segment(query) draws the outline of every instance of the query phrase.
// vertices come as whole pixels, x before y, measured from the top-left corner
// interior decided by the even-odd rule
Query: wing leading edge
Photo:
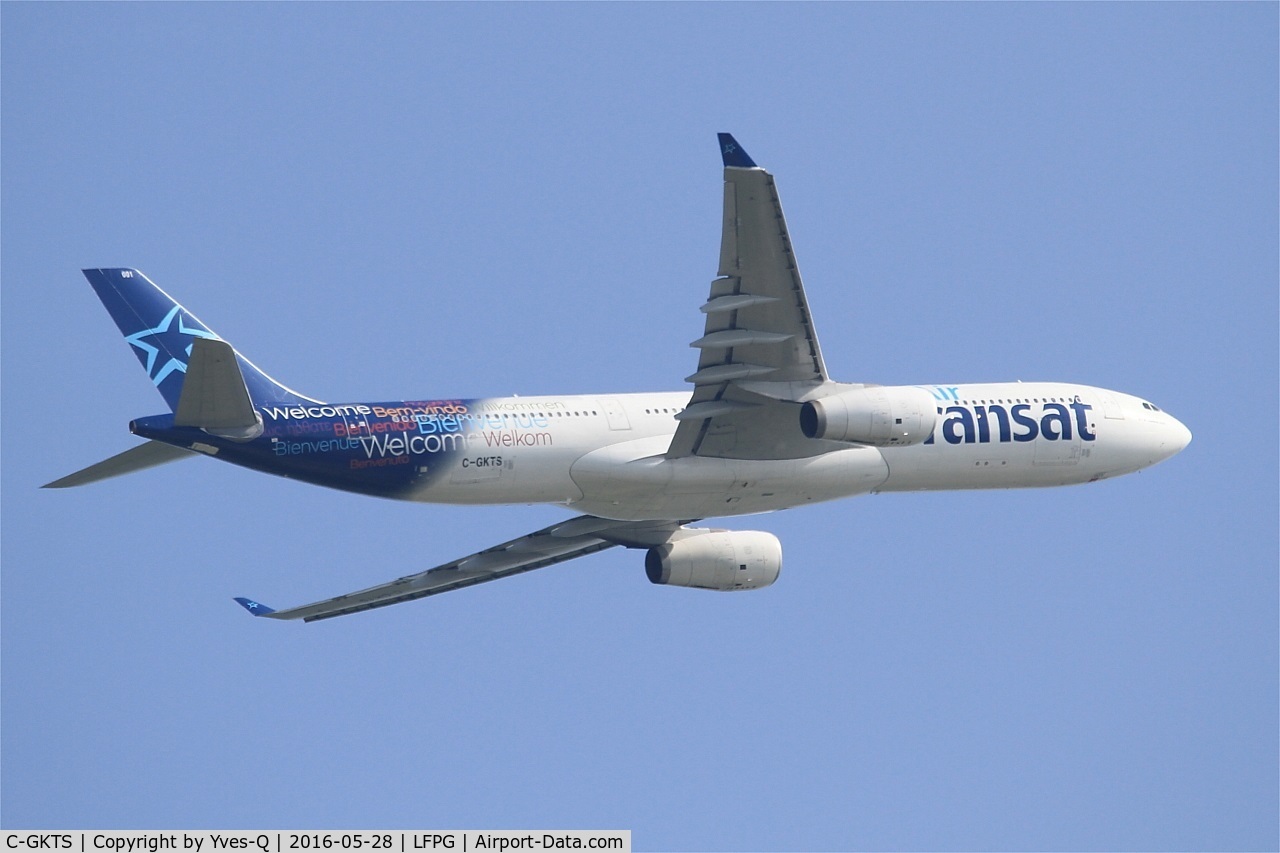
[[[355,613],[409,601],[470,586],[553,565],[613,547],[648,548],[678,539],[710,532],[705,529],[683,527],[681,521],[659,522],[638,522],[616,521],[590,516],[579,516],[459,559],[373,587],[290,609],[276,610],[251,599],[236,597],[236,601],[253,615],[284,620],[302,619],[307,622]]]
[[[801,444],[780,444],[772,422],[789,424],[799,415],[796,400],[804,390],[827,381],[827,375],[773,176],[756,164],[730,134],[719,134],[724,169],[723,223],[718,276],[711,284],[709,299],[700,309],[706,316],[704,335],[690,345],[700,351],[696,372],[686,378],[695,388],[667,454],[669,458],[693,455],[734,456],[740,458],[787,458],[808,455],[814,450]]]

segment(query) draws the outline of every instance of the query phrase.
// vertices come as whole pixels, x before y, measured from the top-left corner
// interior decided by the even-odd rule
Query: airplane
[[[718,272],[703,306],[704,334],[689,345],[698,353],[689,391],[587,395],[328,403],[300,394],[273,380],[134,268],[102,268],[83,271],[171,411],[133,420],[128,428],[145,443],[47,485],[46,489],[77,486],[199,455],[300,481],[383,498],[454,505],[557,504],[578,513],[543,529],[390,582],[302,606],[277,610],[245,597],[234,599],[256,617],[314,621],[401,603],[538,569],[618,546],[645,551],[645,575],[655,584],[725,591],[766,588],[780,576],[782,545],[770,532],[693,527],[698,520],[767,512],[876,492],[1064,486],[1092,482],[1144,469],[1180,452],[1192,440],[1188,427],[1143,398],[1087,385],[1047,382],[896,386],[840,383],[829,379],[773,177],[728,134],[718,134],[724,170],[723,220]]]

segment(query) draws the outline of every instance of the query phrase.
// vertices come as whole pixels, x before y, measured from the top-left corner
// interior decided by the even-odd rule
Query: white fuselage
[[[1060,383],[994,383],[925,387],[937,401],[938,419],[927,441],[904,447],[878,447],[814,440],[810,456],[771,460],[687,456],[670,460],[665,455],[677,425],[675,416],[689,400],[686,393],[488,399],[484,405],[498,417],[536,416],[536,428],[493,430],[470,440],[461,458],[449,461],[452,471],[411,494],[411,500],[438,503],[474,504],[556,503],[590,515],[616,519],[692,519],[764,512],[871,492],[1056,486],[1088,482],[1139,470],[1178,453],[1190,440],[1190,432],[1174,418],[1135,396],[1093,387]]]

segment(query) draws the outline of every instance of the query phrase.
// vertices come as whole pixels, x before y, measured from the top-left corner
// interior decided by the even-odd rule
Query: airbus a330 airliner
[[[724,171],[723,223],[718,274],[702,307],[706,333],[690,344],[699,353],[689,392],[344,403],[323,403],[276,383],[135,269],[85,269],[87,278],[172,411],[131,421],[130,430],[147,442],[52,483],[53,488],[81,485],[198,454],[306,482],[386,498],[444,504],[558,504],[579,513],[544,529],[382,585],[286,610],[274,610],[248,598],[235,599],[255,616],[312,621],[400,603],[537,569],[616,546],[646,550],[645,570],[652,583],[717,590],[746,590],[770,586],[780,574],[781,543],[768,532],[715,530],[688,526],[699,519],[765,512],[873,492],[1058,486],[1089,482],[1136,471],[1179,453],[1192,438],[1186,426],[1144,399],[1091,386],[1046,382],[904,386],[837,383],[827,374],[772,175],[758,166],[728,133],[719,135]]]

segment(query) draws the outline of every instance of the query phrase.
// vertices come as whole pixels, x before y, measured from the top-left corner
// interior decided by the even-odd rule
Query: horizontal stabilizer
[[[156,466],[192,455],[192,451],[155,441],[150,441],[145,444],[138,446],[55,481],[47,484],[41,488],[65,488],[79,486]]]
[[[233,348],[223,340],[198,338],[193,341],[191,354],[175,414],[175,426],[197,427],[219,436],[247,441],[261,434],[262,427]]]

